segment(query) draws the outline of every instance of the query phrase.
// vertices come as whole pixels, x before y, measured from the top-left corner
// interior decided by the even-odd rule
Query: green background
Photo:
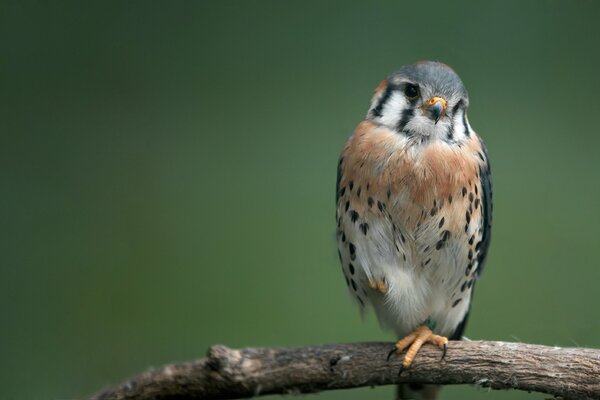
[[[531,342],[550,345],[600,347],[598,306],[600,210],[598,206],[600,54],[598,27],[600,3],[589,1],[556,2],[335,2],[331,1],[253,2],[3,2],[0,8],[0,214],[0,397],[4,399],[67,399],[82,397],[153,365],[201,357],[212,343],[234,346],[280,346],[396,339],[388,332],[382,332],[371,313],[363,323],[346,292],[334,246],[334,192],[336,163],[342,144],[365,114],[374,88],[389,72],[415,60],[432,59],[448,63],[460,74],[470,93],[470,123],[487,143],[494,170],[495,214],[493,240],[486,271],[477,288],[467,335],[471,338]],[[447,396],[458,399],[541,399],[546,396],[459,386],[444,389]],[[331,392],[307,396],[325,399],[391,399],[392,387]]]

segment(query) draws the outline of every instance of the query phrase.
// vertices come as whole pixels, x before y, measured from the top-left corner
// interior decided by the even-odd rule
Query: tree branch
[[[316,346],[297,348],[256,348],[232,349],[222,346],[211,346],[206,358],[190,362],[168,365],[145,372],[114,388],[107,389],[93,396],[95,400],[118,399],[231,399],[281,393],[303,393],[327,390],[404,383],[475,384],[496,389],[515,389],[540,392],[568,399],[600,399],[600,350],[580,348],[563,348],[517,343],[482,341],[452,341],[449,346],[445,359],[440,362],[441,350],[427,345],[419,353],[411,368],[398,376],[401,356],[386,361],[387,354],[393,345],[388,343],[370,343]]]

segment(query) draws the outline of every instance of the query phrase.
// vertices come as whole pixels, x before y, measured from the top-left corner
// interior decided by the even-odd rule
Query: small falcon
[[[382,326],[392,329],[399,339],[389,356],[408,350],[402,361],[402,370],[410,366],[422,345],[429,342],[441,347],[445,355],[448,339],[460,340],[467,320],[475,282],[482,272],[491,237],[492,205],[491,171],[485,146],[468,122],[467,111],[469,101],[466,89],[457,74],[445,64],[427,61],[406,66],[392,74],[377,87],[367,114],[343,148],[338,165],[336,199],[337,243],[344,276],[350,292],[362,311],[370,303]],[[436,386],[420,385],[425,398],[436,398]],[[407,384],[400,388],[401,396],[411,396]]]

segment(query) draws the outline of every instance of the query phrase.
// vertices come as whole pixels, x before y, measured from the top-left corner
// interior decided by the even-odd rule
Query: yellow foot
[[[380,280],[369,280],[368,284],[371,289],[378,290],[381,294],[386,294],[388,290],[384,279]]]
[[[448,338],[434,334],[429,327],[422,325],[417,328],[407,336],[396,343],[395,347],[388,355],[388,360],[394,353],[400,353],[407,348],[409,348],[402,362],[400,373],[405,369],[409,368],[418,352],[424,343],[432,343],[443,349],[442,359],[444,358],[447,348]]]

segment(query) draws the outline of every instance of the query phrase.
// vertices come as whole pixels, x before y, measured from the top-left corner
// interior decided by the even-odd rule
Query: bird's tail
[[[396,400],[437,400],[439,395],[440,389],[440,385],[428,384],[418,384],[412,383],[410,384],[403,384],[397,386],[397,393]]]

